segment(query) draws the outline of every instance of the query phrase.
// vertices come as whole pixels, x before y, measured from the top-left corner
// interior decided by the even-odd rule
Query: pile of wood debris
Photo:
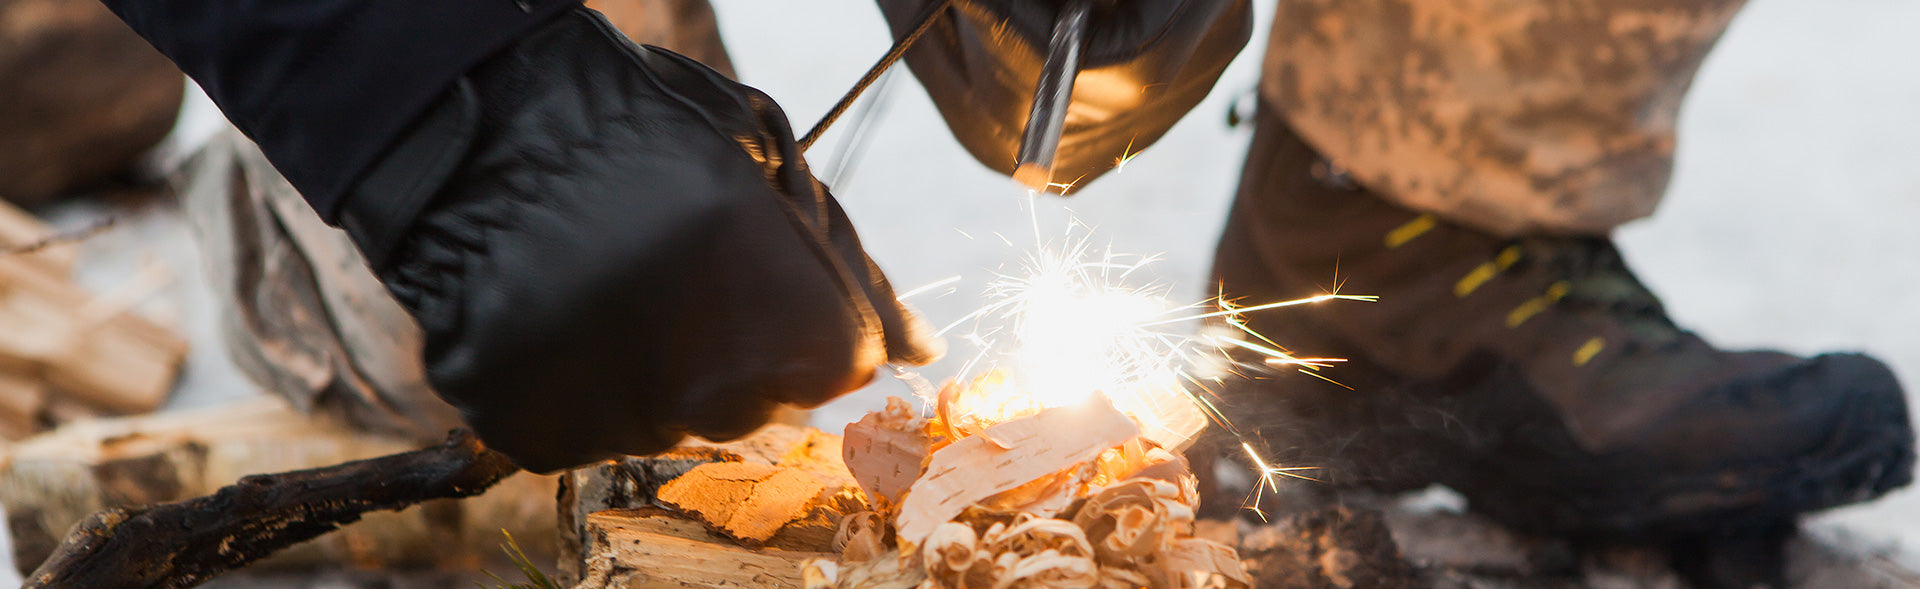
[[[776,427],[733,444],[682,448],[664,455],[576,471],[563,480],[563,511],[573,514],[573,547],[581,564],[565,573],[583,579],[582,587],[610,587],[655,582],[694,586],[740,585],[862,589],[911,588],[944,589],[1022,587],[1248,587],[1252,585],[1233,544],[1197,536],[1195,480],[1184,459],[1141,436],[1139,426],[1102,397],[1066,407],[1031,408],[1007,419],[988,419],[951,410],[964,391],[948,385],[932,418],[924,418],[900,398],[848,427],[844,438],[812,430]]]
[[[155,409],[166,399],[187,352],[187,343],[172,332],[127,310],[133,297],[112,294],[96,296],[70,281],[75,255],[73,244],[33,247],[50,239],[54,231],[33,216],[0,201],[0,251],[31,250],[0,255],[0,329],[0,440],[19,440],[68,421],[95,415],[143,413]]]

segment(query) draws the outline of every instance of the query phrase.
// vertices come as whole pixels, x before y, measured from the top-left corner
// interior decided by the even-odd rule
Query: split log
[[[472,434],[461,429],[440,446],[316,469],[247,477],[213,495],[150,507],[112,509],[95,515],[74,528],[53,555],[27,578],[28,588],[79,587],[191,587],[220,574],[355,521],[367,512],[400,509],[433,499],[466,497],[478,494],[519,469],[503,455],[485,448]]]
[[[313,468],[396,453],[421,447],[411,439],[365,434],[334,422],[302,415],[279,399],[264,398],[208,409],[74,423],[0,451],[0,492],[14,535],[15,562],[29,571],[47,558],[73,525],[98,511],[183,500],[213,493],[249,474]],[[503,528],[512,532],[524,548],[535,554],[549,554],[554,537],[553,478],[523,473],[510,477],[480,497],[459,501],[437,501],[399,512],[377,512],[340,531],[282,552],[256,566],[283,568],[344,565],[361,568],[412,566],[465,566],[490,555],[497,555]]]
[[[575,589],[686,587],[801,588],[802,565],[811,559],[832,558],[827,553],[744,548],[708,531],[702,524],[661,509],[604,511],[587,516],[586,525],[590,531],[587,539],[583,579]]]
[[[183,97],[185,77],[168,61],[96,0],[0,0],[0,94],[6,105],[0,109],[0,199],[31,205],[68,191],[103,182],[128,170],[140,155],[158,143],[172,128]]]
[[[652,457],[632,457],[577,469],[562,475],[559,502],[561,525],[559,578],[564,582],[576,582],[587,572],[584,563],[592,559],[591,539],[604,531],[596,529],[593,514],[641,509],[651,513],[678,513],[682,520],[705,526],[709,536],[737,548],[752,546],[789,552],[829,551],[843,516],[866,508],[861,491],[838,458],[841,451],[839,438],[813,429],[774,423],[742,439],[720,445],[693,439],[670,451]],[[775,520],[779,522],[777,530],[763,539],[764,527],[755,532],[753,526]],[[792,481],[814,491],[778,490]],[[767,493],[758,501],[748,501],[756,490]],[[743,511],[754,514],[734,523],[734,516]],[[704,473],[695,479],[679,480],[695,471]],[[627,563],[628,568],[647,568],[651,564]],[[770,481],[777,473],[783,482]]]

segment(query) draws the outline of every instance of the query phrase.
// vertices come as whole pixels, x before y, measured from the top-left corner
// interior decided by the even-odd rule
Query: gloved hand
[[[1112,169],[1121,158],[1146,148],[1203,99],[1228,64],[1246,43],[1251,31],[1249,0],[1094,0],[1082,68],[1076,83],[1053,173],[1054,182],[1083,184]],[[908,65],[928,91],[956,138],[982,163],[1002,173],[1011,173],[1058,10],[1067,0],[958,0],[905,56]],[[896,37],[909,32],[934,0],[877,0]]]
[[[718,439],[738,437],[765,423],[777,403],[812,406],[867,383],[883,361],[923,363],[938,354],[916,317],[899,305],[886,279],[866,256],[844,212],[805,166],[782,111],[766,96],[670,51],[633,45],[595,12],[574,8],[469,72],[427,115],[416,122],[349,193],[340,210],[342,224],[426,333],[425,364],[435,390],[458,408],[484,441],[531,471],[545,472],[616,455],[659,452],[689,434]]]

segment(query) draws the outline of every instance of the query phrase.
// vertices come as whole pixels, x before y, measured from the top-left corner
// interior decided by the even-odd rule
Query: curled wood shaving
[[[1145,587],[1153,587],[1161,581],[1135,570],[1121,567],[1108,567],[1102,566],[1100,570],[1100,589],[1137,589]]]
[[[1022,515],[1013,526],[995,523],[980,539],[981,552],[992,555],[992,589],[1029,588],[1091,588],[1099,583],[1099,566],[1094,561],[1092,548],[1080,527],[1062,520]]]
[[[869,511],[850,514],[844,518],[836,534],[832,544],[835,550],[841,553],[841,561],[850,563],[866,561],[880,556],[888,551],[884,541],[885,523],[877,513]]]
[[[928,575],[928,583],[934,587],[956,589],[982,585],[985,579],[979,579],[974,583],[967,583],[969,576],[982,577],[990,560],[989,555],[979,549],[977,536],[972,527],[961,523],[949,522],[936,527],[922,547],[922,564]]]
[[[1191,497],[1178,485],[1157,479],[1135,478],[1103,489],[1088,498],[1073,516],[1073,522],[1086,531],[1102,563],[1115,566],[1127,564],[1147,555],[1162,553],[1172,549],[1177,538],[1191,535],[1194,519]]]

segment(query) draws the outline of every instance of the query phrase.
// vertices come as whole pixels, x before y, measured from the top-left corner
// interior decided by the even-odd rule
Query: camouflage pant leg
[[[244,374],[306,412],[328,414],[360,428],[436,440],[460,423],[455,409],[440,400],[427,385],[421,361],[422,333],[403,308],[390,296],[344,233],[325,224],[247,138],[230,128],[210,141],[177,174],[176,183],[199,239],[209,277],[222,302],[222,327],[231,355]],[[600,11],[637,42],[666,47],[693,57],[730,76],[733,71],[706,0],[592,0],[587,5]]]
[[[1603,234],[1623,223],[1652,213],[1670,177],[1679,105],[1699,65],[1745,0],[1280,0],[1264,69],[1261,95],[1301,136],[1362,184],[1408,207],[1499,234]]]

